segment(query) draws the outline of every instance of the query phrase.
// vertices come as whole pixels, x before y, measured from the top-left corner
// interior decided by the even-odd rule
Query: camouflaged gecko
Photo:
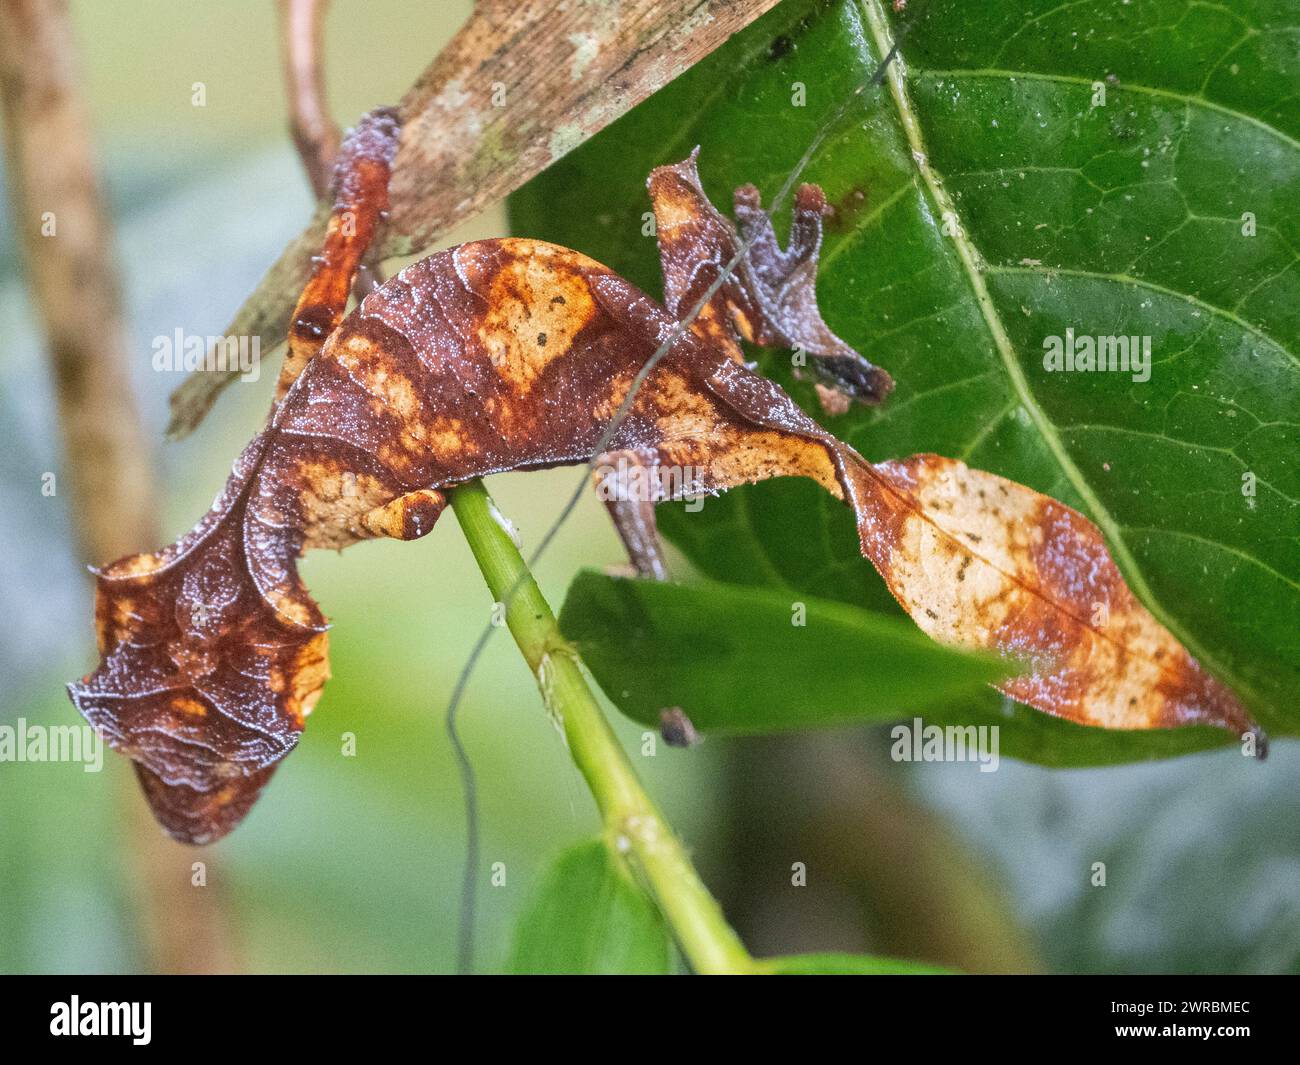
[[[860,403],[884,400],[893,382],[830,331],[818,312],[814,286],[825,200],[816,185],[798,189],[789,244],[782,250],[752,186],[736,191],[736,228],[707,202],[692,157],[649,176],[666,291],[662,305],[578,251],[523,238],[477,241],[438,253],[404,269],[343,317],[350,285],[387,203],[387,181],[399,130],[391,112],[368,115],[347,140],[335,169],[336,199],[323,252],[298,304],[270,422],[238,458],[224,490],[197,527],[168,549],[120,560],[98,572],[96,619],[102,664],[69,691],[79,710],[135,767],[154,813],[174,838],[196,844],[221,838],[243,818],[281,760],[292,750],[328,676],[326,620],[297,575],[296,560],[308,548],[341,548],[370,537],[414,539],[429,533],[446,505],[446,489],[487,474],[601,460],[605,467],[696,470],[677,495],[713,492],[777,476],[809,476],[856,512],[862,550],[921,629],[943,642],[999,650],[1026,666],[1001,689],[1024,703],[1084,724],[1141,729],[1201,721],[1241,731],[1254,727],[1232,693],[1203,670],[1130,594],[1095,528],[1080,514],[1022,486],[932,454],[872,465],[812,421],[778,386],[745,366],[740,342],[803,349],[824,381]],[[614,498],[610,510],[639,571],[662,577],[651,502]],[[593,455],[637,374],[739,251],[743,239],[749,253],[655,366],[601,456]],[[1104,630],[1090,620],[1100,602],[1109,614]]]

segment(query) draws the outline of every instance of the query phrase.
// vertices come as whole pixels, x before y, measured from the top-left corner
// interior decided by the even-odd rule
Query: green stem
[[[490,590],[498,603],[509,599],[504,619],[536,680],[546,706],[562,726],[572,758],[586,780],[602,816],[605,843],[617,857],[628,860],[665,919],[694,971],[702,973],[744,973],[758,969],[699,877],[683,847],[642,786],[585,679],[576,652],[561,636],[554,616],[485,488],[476,480],[450,492],[453,509]]]

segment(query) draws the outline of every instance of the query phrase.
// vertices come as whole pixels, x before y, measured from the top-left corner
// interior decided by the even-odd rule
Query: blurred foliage
[[[845,974],[868,975],[887,973],[892,974],[939,975],[949,971],[919,964],[908,966],[891,959],[879,959],[867,956],[838,953],[798,955],[767,960],[765,967],[769,972],[780,975],[824,975]]]

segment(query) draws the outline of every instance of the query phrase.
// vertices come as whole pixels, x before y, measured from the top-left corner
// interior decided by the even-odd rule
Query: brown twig
[[[30,289],[46,333],[65,451],[64,469],[76,516],[82,558],[99,564],[158,544],[156,478],[148,441],[130,388],[127,350],[110,227],[98,182],[88,115],[80,95],[70,17],[64,0],[0,0],[0,104],[5,124],[10,195],[27,267]],[[133,861],[133,897],[138,903],[147,956],[156,971],[229,971],[234,965],[219,887],[191,888],[192,864],[211,857],[166,840],[154,823],[132,782],[122,793]]]
[[[340,143],[341,133],[326,109],[323,65],[320,61],[324,20],[329,0],[279,0],[282,54],[289,105],[291,134],[316,197],[322,199],[329,190],[332,163]]]
[[[455,225],[494,204],[694,64],[771,7],[778,0],[610,0],[606,3],[557,5],[551,0],[493,0],[479,3],[470,19],[412,86],[398,106],[404,132],[390,188],[393,216],[377,243],[379,258],[419,254]],[[288,317],[322,239],[325,215],[322,211],[304,233],[290,244],[237,314],[227,334],[259,336],[262,350],[269,351],[285,338]],[[191,433],[234,376],[220,371],[193,374],[173,395],[169,435],[179,438]]]
[[[331,190],[333,166],[341,143],[341,132],[329,114],[322,56],[324,41],[324,23],[328,0],[280,0],[282,49],[292,140],[317,200],[325,200]],[[357,270],[352,288],[358,303],[383,280],[379,256],[369,248],[365,259]]]

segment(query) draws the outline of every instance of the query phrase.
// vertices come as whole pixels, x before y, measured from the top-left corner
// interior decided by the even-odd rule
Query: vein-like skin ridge
[[[296,559],[310,547],[340,548],[376,536],[415,540],[433,528],[452,486],[492,473],[588,462],[641,368],[738,248],[738,232],[704,198],[692,158],[650,176],[665,275],[664,305],[577,251],[521,238],[475,241],[420,260],[375,290],[345,319],[341,305],[378,213],[396,131],[380,114],[358,128],[368,138],[351,151],[335,214],[362,212],[362,226],[331,226],[332,242],[297,311],[278,399],[267,427],[240,455],[224,491],[195,529],[169,548],[120,560],[98,573],[96,617],[102,664],[70,690],[74,703],[114,748],[132,758],[154,812],[173,837],[195,844],[218,839],[239,822],[298,738],[328,675],[326,619],[297,576]],[[1205,722],[1245,731],[1251,722],[1231,693],[1202,671],[1126,589],[1095,528],[1079,514],[1031,490],[936,455],[871,465],[816,424],[777,385],[744,366],[739,341],[803,348],[826,379],[850,401],[880,402],[893,383],[829,330],[817,309],[814,286],[825,198],[807,185],[797,193],[791,241],[781,250],[751,188],[737,191],[737,213],[751,256],[656,365],[605,449],[647,456],[650,464],[693,472],[671,480],[681,492],[714,492],[776,476],[809,476],[855,510],[864,553],[922,629],[943,642],[997,650],[1023,661],[1028,671],[1003,686],[1015,699],[1081,723],[1133,729]]]

